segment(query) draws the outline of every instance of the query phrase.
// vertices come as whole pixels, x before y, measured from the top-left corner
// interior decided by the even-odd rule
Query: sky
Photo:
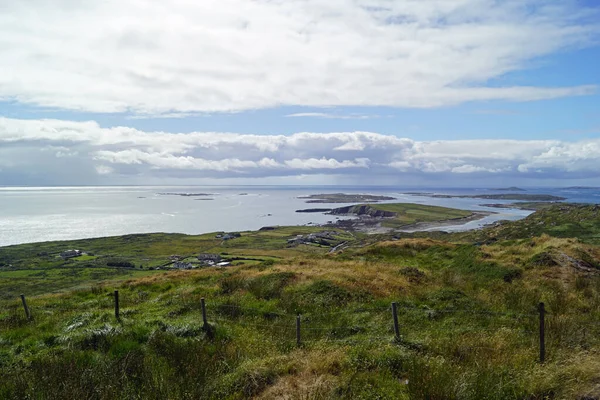
[[[384,185],[464,187],[510,185],[547,186],[600,185],[600,3],[596,0],[185,0],[159,1],[137,0],[28,0],[0,2],[0,186],[191,184]]]

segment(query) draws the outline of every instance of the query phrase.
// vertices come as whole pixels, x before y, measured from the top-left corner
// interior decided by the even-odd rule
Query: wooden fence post
[[[119,292],[120,291],[116,290],[114,292],[114,297],[115,315],[116,319],[118,320],[120,319],[119,300]]]
[[[297,346],[300,346],[301,344],[301,316],[299,315],[297,315],[296,322],[296,332]]]
[[[395,338],[398,342],[400,339],[400,334],[398,321],[397,310],[397,304],[396,302],[392,302],[392,311],[394,327],[395,334]]]
[[[539,337],[540,363],[545,363],[545,306],[543,302],[539,302]]]
[[[202,320],[203,318],[203,328],[207,328],[208,326],[207,315],[206,311],[205,298],[201,298]]]
[[[32,319],[31,318],[30,310],[29,309],[27,304],[26,299],[24,294],[21,294],[20,297],[21,298],[25,313],[28,320]]]

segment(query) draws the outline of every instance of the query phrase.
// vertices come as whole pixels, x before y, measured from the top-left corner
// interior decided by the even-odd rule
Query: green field
[[[34,295],[50,292],[55,292],[84,285],[90,285],[106,280],[142,277],[157,273],[156,268],[168,266],[173,262],[168,258],[172,255],[180,255],[187,262],[196,261],[196,256],[201,253],[216,253],[230,259],[237,265],[255,265],[262,262],[272,262],[286,258],[315,254],[327,254],[329,247],[311,245],[287,246],[287,239],[300,234],[307,234],[322,231],[321,227],[278,227],[272,231],[242,232],[241,237],[227,241],[216,238],[214,233],[202,235],[162,234],[132,235],[71,241],[26,244],[0,248],[0,298],[13,298],[19,294]],[[73,248],[80,249],[95,255],[86,255],[65,260],[59,257],[60,252]],[[349,241],[356,241],[359,235],[353,235],[340,231],[335,240],[331,241],[332,246]],[[129,263],[129,268],[110,266],[116,263]]]
[[[340,232],[335,243],[348,243],[344,250],[332,254],[326,246],[302,245],[288,248],[287,238],[318,231],[322,228],[290,227],[260,232],[243,232],[240,238],[222,243],[212,235],[195,236],[154,234],[0,248],[0,277],[5,300],[0,300],[0,399],[45,398],[138,399],[247,399],[573,399],[596,398],[600,365],[600,247],[597,242],[600,220],[597,207],[557,205],[540,211],[521,221],[506,223],[479,231],[453,234],[421,233],[393,241],[391,235],[354,235]],[[226,268],[205,268],[186,271],[149,270],[145,265],[158,265],[174,254],[193,257],[202,251],[239,256],[239,265]],[[538,306],[542,300],[546,307],[546,362],[539,363]],[[94,253],[95,259],[58,261],[54,254],[66,248],[77,248]],[[18,294],[28,289],[41,295],[27,297],[33,319],[26,320]],[[116,258],[132,262],[137,268],[108,268],[101,264]],[[400,337],[395,338],[390,303],[397,302]],[[115,319],[113,292],[119,289],[121,318]],[[202,325],[201,298],[206,298],[208,326]],[[301,315],[301,341],[297,345],[296,316]]]
[[[387,227],[399,227],[413,224],[421,222],[431,222],[442,221],[467,217],[473,214],[471,211],[448,208],[444,207],[404,203],[396,203],[392,204],[378,204],[370,205],[373,209],[393,212],[397,214],[395,219],[387,220],[382,224]]]

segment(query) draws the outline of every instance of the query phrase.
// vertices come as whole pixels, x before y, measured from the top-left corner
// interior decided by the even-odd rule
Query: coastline
[[[470,216],[434,222],[421,222],[405,226],[399,231],[408,233],[413,232],[428,231],[433,230],[437,228],[441,228],[451,226],[457,226],[464,225],[470,222],[480,220],[488,216],[495,214],[497,214],[493,212],[481,211],[473,211]]]
[[[267,225],[294,226],[327,224],[336,217],[319,213],[303,213],[296,210],[312,208],[332,208],[346,206],[346,204],[308,204],[300,197],[315,193],[339,193],[343,191],[350,195],[370,192],[374,195],[393,197],[397,200],[382,201],[373,205],[384,205],[388,203],[410,203],[468,210],[479,210],[484,203],[513,203],[513,201],[497,201],[463,198],[434,198],[403,195],[398,188],[367,189],[363,187],[348,188],[296,187],[277,188],[224,187],[175,187],[154,186],[128,187],[90,187],[45,189],[33,188],[0,191],[0,247],[17,244],[80,239],[160,232],[168,232],[192,235],[221,231],[251,231]],[[499,211],[481,221],[472,222],[463,227],[449,228],[447,230],[462,230],[474,228],[500,220],[515,220],[526,217],[531,212],[503,207],[483,211]],[[566,202],[585,203],[600,203],[600,190],[571,191],[526,189],[528,194],[543,193],[568,197]],[[214,194],[205,197],[161,196],[156,193]],[[476,190],[447,191],[435,188],[438,193],[479,194]],[[416,229],[434,229],[428,225]],[[439,229],[446,229],[443,224]]]
[[[336,228],[341,228],[353,231],[369,234],[384,234],[396,232],[402,232],[411,233],[415,232],[435,230],[443,227],[464,225],[470,222],[479,220],[497,213],[484,211],[472,211],[471,215],[464,217],[450,219],[437,221],[425,222],[419,222],[395,228],[382,226],[382,224],[387,218],[359,217],[352,219],[339,220],[332,224],[322,224],[323,227]]]

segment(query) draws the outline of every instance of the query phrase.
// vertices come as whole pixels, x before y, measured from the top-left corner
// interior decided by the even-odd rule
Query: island
[[[545,194],[522,194],[518,193],[496,194],[467,195],[458,195],[436,194],[420,192],[408,192],[403,194],[418,196],[422,196],[434,198],[467,198],[478,199],[501,200],[530,201],[560,201],[567,199],[563,197]]]
[[[335,193],[331,194],[314,194],[306,196],[301,196],[297,198],[302,199],[307,199],[306,203],[353,203],[357,202],[366,203],[372,203],[389,200],[395,200],[394,197],[375,195],[365,194],[354,194]]]
[[[202,193],[182,193],[170,192],[167,192],[163,193],[158,193],[158,195],[165,196],[173,196],[192,197],[211,196],[215,195],[214,194]]]
[[[527,190],[518,187],[510,186],[512,187],[504,188],[494,188],[490,190],[499,191],[503,191],[518,192],[522,192]]]
[[[549,208],[557,205],[568,206],[585,205],[585,203],[580,203],[554,202],[519,202],[515,203],[511,203],[501,204],[496,203],[490,204],[481,204],[481,206],[489,207],[493,208],[510,209],[518,209],[532,211],[536,211]]]

